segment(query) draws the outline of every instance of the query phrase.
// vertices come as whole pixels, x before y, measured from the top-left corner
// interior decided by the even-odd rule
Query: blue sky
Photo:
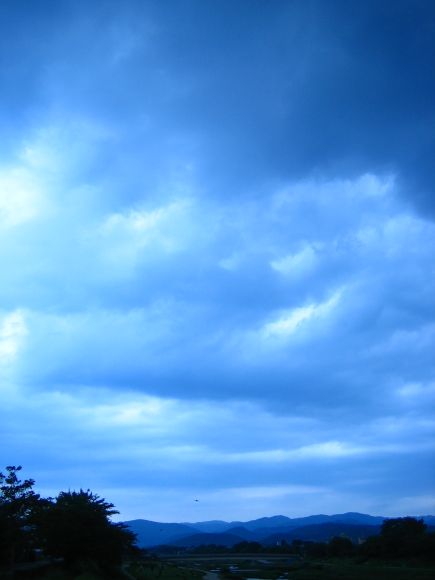
[[[289,516],[356,511],[387,515],[435,513],[434,435],[435,241],[434,142],[435,138],[434,5],[426,1],[266,1],[23,1],[0,1],[0,411],[1,465],[21,464],[42,493],[54,495],[61,489],[89,488],[115,503],[124,519],[142,518],[166,521],[252,518],[280,513]]]

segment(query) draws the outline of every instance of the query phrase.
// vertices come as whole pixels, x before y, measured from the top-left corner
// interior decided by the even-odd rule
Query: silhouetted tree
[[[352,555],[354,548],[352,541],[348,537],[335,536],[329,541],[328,546],[328,555],[336,557],[343,557]]]
[[[379,536],[369,536],[359,547],[359,552],[362,556],[370,558],[377,558],[382,556],[383,552],[383,547],[382,538]]]
[[[318,542],[307,542],[305,545],[305,549],[304,553],[309,557],[316,558],[325,558],[328,554],[328,546],[326,543]]]
[[[381,538],[384,555],[392,557],[404,557],[418,555],[421,551],[427,527],[423,520],[410,517],[395,518],[384,521],[381,530]]]
[[[219,554],[223,554],[228,552],[228,548],[226,546],[213,544],[205,544],[190,548],[180,548],[184,551],[188,550],[189,552],[197,554],[205,554],[210,553]],[[174,545],[170,548],[174,551]],[[161,552],[161,548],[159,546],[159,553]],[[177,551],[181,550],[177,546]]]
[[[239,553],[258,553],[262,551],[262,546],[260,543],[253,541],[243,541],[234,545],[233,550],[234,552]]]
[[[111,570],[120,564],[125,553],[133,547],[135,536],[123,524],[111,522],[110,517],[118,512],[113,505],[97,495],[87,491],[80,490],[79,492],[63,492],[42,511],[40,524],[42,535],[45,540],[45,549],[49,555],[63,558],[67,566],[75,568],[82,564],[86,567],[91,564],[96,565],[102,570]]]
[[[304,556],[306,552],[306,546],[307,542],[305,542],[302,540],[298,539],[294,539],[292,542],[291,546],[292,548],[292,552],[301,556]]]
[[[32,516],[40,497],[33,491],[34,479],[20,480],[18,474],[22,466],[6,466],[6,474],[0,472],[0,561],[12,570],[16,559],[21,557],[30,547],[30,541],[33,529],[32,522]]]
[[[433,561],[435,561],[435,532],[426,532],[422,541],[421,546],[421,555],[426,559]]]

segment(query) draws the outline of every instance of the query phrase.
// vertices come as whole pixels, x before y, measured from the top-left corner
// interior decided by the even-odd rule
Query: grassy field
[[[201,571],[187,568],[183,566],[174,565],[169,563],[164,563],[156,561],[145,562],[132,563],[126,570],[130,576],[136,580],[202,580],[204,573]]]
[[[432,580],[435,576],[435,568],[424,568],[408,566],[398,566],[374,564],[359,564],[346,562],[329,562],[327,563],[308,563],[304,566],[299,568],[287,569],[288,575],[286,578],[293,580]],[[271,570],[262,575],[257,578],[264,578],[275,579],[283,575],[283,569],[279,570]]]
[[[428,568],[405,565],[399,565],[372,563],[360,563],[337,561],[336,562],[314,563],[310,563],[298,569],[290,570],[287,578],[297,580],[407,580],[432,580],[435,576],[435,567]],[[272,574],[271,576],[263,576],[263,578],[278,578]]]
[[[133,562],[124,568],[124,574],[118,577],[127,580],[202,580],[209,571],[207,578],[218,580],[244,580],[248,578],[267,580],[429,580],[435,579],[435,567],[402,562],[378,562],[374,561],[362,562],[342,559],[321,561],[311,560],[300,561],[274,557],[248,556],[235,558],[230,555],[217,557],[210,555],[209,557],[187,558],[182,561],[172,562],[153,559]],[[43,580],[104,580],[100,575],[88,572],[77,576],[71,575],[60,569],[53,568],[40,575],[32,575],[32,578],[39,578]]]
[[[169,564],[164,564],[161,570],[148,570],[148,575],[138,576],[138,579],[183,579],[187,580],[201,578],[202,571],[209,570],[217,571],[216,578],[223,580],[240,580],[248,578],[254,578],[268,580],[275,580],[279,578],[287,580],[433,580],[435,576],[435,567],[401,562],[359,562],[344,559],[319,561],[309,560],[292,562],[281,558],[237,558],[226,557],[213,558],[212,556],[208,559],[200,558],[176,563],[186,568],[177,569],[174,564],[172,568],[164,569]]]
[[[44,570],[35,570],[31,572],[22,573],[18,572],[13,576],[18,580],[113,580],[144,580],[202,580],[204,574],[202,571],[190,570],[183,567],[157,561],[149,561],[139,562],[139,561],[125,566],[122,571],[109,578],[105,573],[88,571],[80,573],[74,573],[55,566]],[[11,575],[0,572],[0,580],[11,580]]]

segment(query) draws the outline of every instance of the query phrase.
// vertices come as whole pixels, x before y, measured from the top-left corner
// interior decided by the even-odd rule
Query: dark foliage
[[[236,553],[252,553],[250,554],[259,553],[264,549],[260,543],[256,542],[242,541],[233,546],[233,551]]]
[[[370,558],[380,558],[383,554],[383,549],[382,540],[380,536],[372,536],[367,538],[365,542],[360,546],[359,550],[361,555]]]
[[[366,541],[360,548],[360,553],[366,557],[375,558],[415,558],[434,559],[435,555],[435,534],[427,532],[427,527],[423,520],[410,517],[386,519],[382,526],[380,535],[369,537]]]
[[[18,474],[22,466],[6,466],[6,474],[0,472],[0,565],[13,567],[16,560],[24,559],[32,546],[33,532],[34,531],[32,517],[39,500],[39,495],[32,490],[34,483],[33,479],[20,480]]]
[[[80,490],[79,492],[61,492],[55,501],[43,511],[40,521],[41,534],[45,541],[44,548],[48,554],[63,558],[67,566],[76,566],[80,563],[92,562],[97,564],[100,568],[111,568],[121,563],[124,555],[134,541],[134,535],[121,524],[115,524],[110,521],[110,517],[117,513],[113,505],[89,491]]]
[[[61,492],[56,499],[43,499],[33,491],[34,480],[29,479],[22,481],[17,477],[21,467],[8,466],[5,474],[0,473],[0,566],[12,572],[16,562],[33,560],[36,548],[43,551],[44,556],[58,558],[67,567],[78,570],[95,570],[107,577],[121,564],[124,557],[135,552],[135,535],[122,524],[112,522],[110,518],[117,513],[113,505],[89,490]]]
[[[229,548],[225,546],[212,544],[207,544],[188,549],[189,553],[199,554],[224,554],[228,553]],[[174,548],[172,545],[172,551]]]
[[[301,545],[294,547],[295,553],[301,554],[305,554],[307,556],[311,558],[325,558],[328,554],[328,545],[324,543],[320,542],[308,542],[301,547]]]
[[[350,556],[355,552],[354,546],[352,542],[349,538],[336,536],[332,538],[329,542],[328,547],[328,555],[335,557],[345,557]]]
[[[405,557],[421,555],[424,539],[427,527],[423,520],[419,520],[409,517],[386,520],[383,524],[381,530],[381,536],[383,551],[384,555],[391,557]]]

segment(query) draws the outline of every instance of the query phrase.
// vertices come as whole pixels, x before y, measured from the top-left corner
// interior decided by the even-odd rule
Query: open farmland
[[[314,560],[273,554],[215,555],[209,555],[173,557],[167,558],[166,562],[185,570],[202,571],[206,580],[228,580],[232,578],[236,580],[287,580],[432,580],[435,576],[435,567],[422,565],[399,561],[395,563],[389,562],[365,562],[348,559],[336,559]]]

